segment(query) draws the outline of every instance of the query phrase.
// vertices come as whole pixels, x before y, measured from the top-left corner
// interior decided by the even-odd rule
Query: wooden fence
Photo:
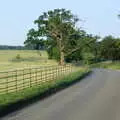
[[[0,94],[5,94],[13,92],[17,92],[24,89],[29,88],[33,86],[36,86],[41,85],[46,82],[50,82],[55,80],[56,79],[69,73],[72,71],[72,66],[70,65],[66,65],[64,66],[54,66],[44,67],[30,68],[18,69],[9,71],[1,72],[0,73]]]

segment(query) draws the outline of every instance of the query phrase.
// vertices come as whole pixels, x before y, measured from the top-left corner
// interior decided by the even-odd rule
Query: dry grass
[[[19,68],[29,67],[42,66],[57,65],[58,63],[54,60],[50,60],[48,59],[48,55],[46,51],[42,51],[30,50],[0,50],[0,71],[9,70]],[[20,56],[20,60],[16,60],[16,56],[19,54]],[[40,55],[41,52],[41,57]]]

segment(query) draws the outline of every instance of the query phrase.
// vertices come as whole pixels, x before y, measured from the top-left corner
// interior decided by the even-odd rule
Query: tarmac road
[[[109,70],[101,69],[94,69],[92,74],[85,78],[83,80],[72,86],[51,96],[52,97],[47,98],[42,101],[39,101],[23,109],[13,113],[3,118],[0,119],[3,120],[120,120],[120,72],[118,71]]]

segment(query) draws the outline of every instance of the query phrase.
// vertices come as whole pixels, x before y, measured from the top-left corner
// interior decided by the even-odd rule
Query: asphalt
[[[25,108],[8,115],[3,118],[0,119],[3,120],[120,120],[120,71],[107,70],[103,69],[94,69],[92,74],[91,74],[76,84],[55,94],[50,97],[43,100],[44,101],[39,101]]]

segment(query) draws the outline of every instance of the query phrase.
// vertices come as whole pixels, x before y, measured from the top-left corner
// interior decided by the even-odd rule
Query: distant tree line
[[[74,61],[84,60],[84,62],[89,63],[99,62],[102,61],[111,60],[113,61],[120,60],[120,38],[114,38],[114,37],[110,35],[105,37],[99,41],[99,38],[96,38],[94,42],[92,42],[87,46],[83,46],[83,48],[82,49],[75,52],[66,58],[67,62],[68,61],[76,60]]]
[[[78,61],[82,60],[86,63],[91,63],[100,61],[105,60],[120,60],[120,38],[115,38],[112,36],[107,36],[100,41],[100,36],[89,34],[84,30],[80,28],[77,27],[76,23],[78,23],[79,19],[77,16],[72,14],[71,11],[63,9],[54,9],[44,13],[38,17],[38,19],[34,21],[35,25],[37,25],[37,27],[30,29],[27,35],[27,39],[25,41],[25,46],[28,46],[34,49],[46,49],[48,53],[49,57],[49,58],[58,60],[61,65],[63,65],[65,61],[68,62],[74,61]]]
[[[43,46],[39,45],[38,44],[36,48],[36,46],[31,44],[32,45],[24,46],[16,46],[4,45],[0,45],[0,50],[44,50],[45,49],[45,45]]]
[[[0,50],[18,50],[27,49],[23,46],[14,46],[4,45],[0,45]]]

